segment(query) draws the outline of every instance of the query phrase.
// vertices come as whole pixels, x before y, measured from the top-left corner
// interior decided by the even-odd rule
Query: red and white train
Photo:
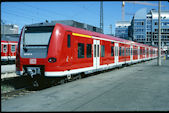
[[[17,41],[11,41],[1,40],[1,63],[6,63],[7,64],[8,63],[15,62],[16,56],[16,51],[18,43]]]
[[[157,57],[158,48],[150,46],[119,38],[111,36],[89,31],[61,24],[56,23],[52,24],[49,23],[47,24],[31,25],[25,26],[22,30],[19,41],[18,46],[16,60],[16,72],[18,75],[22,75],[26,74],[32,76],[30,77],[35,77],[36,75],[40,75],[40,77],[50,78],[53,77],[70,77],[75,74],[81,73],[85,73],[85,74],[108,69],[126,64],[134,63],[138,62],[152,59]]]

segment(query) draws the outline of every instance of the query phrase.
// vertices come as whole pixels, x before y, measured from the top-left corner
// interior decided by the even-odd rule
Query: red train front
[[[20,75],[27,74],[32,76],[37,75],[50,76],[61,76],[63,75],[62,71],[69,70],[71,69],[70,62],[71,58],[71,54],[74,54],[69,50],[72,48],[67,48],[67,44],[62,42],[65,42],[65,37],[67,41],[67,36],[71,36],[71,35],[70,31],[65,31],[62,25],[57,25],[45,26],[41,25],[43,26],[27,26],[23,28],[19,41],[19,44],[17,52],[16,67],[16,73]],[[70,40],[71,42],[74,40]],[[74,45],[70,45],[71,47]]]

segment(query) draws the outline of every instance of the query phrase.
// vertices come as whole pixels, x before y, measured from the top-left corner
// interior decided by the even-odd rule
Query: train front
[[[51,66],[53,66],[56,61],[58,53],[56,52],[57,46],[56,48],[57,43],[61,36],[60,30],[61,32],[61,26],[51,25],[31,25],[29,26],[25,26],[22,30],[20,38],[18,44],[18,46],[16,58],[16,74],[19,75],[27,75],[31,77],[33,79],[37,77],[40,79],[44,77],[45,75],[45,73],[46,67]],[[49,54],[48,54],[50,50],[54,51]],[[58,33],[59,31],[60,35]]]

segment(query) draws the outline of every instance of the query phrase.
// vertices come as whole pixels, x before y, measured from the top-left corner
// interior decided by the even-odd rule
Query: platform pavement
[[[1,74],[3,74],[9,72],[15,72],[16,68],[15,64],[11,64],[7,65],[1,65]]]
[[[9,64],[7,65],[1,65],[1,80],[5,78],[17,77],[18,75],[17,76],[15,72],[16,70],[16,65],[14,64]]]
[[[169,60],[162,59],[162,65],[157,67],[157,59],[153,60],[149,61],[138,64],[133,65],[119,69],[99,74],[65,84],[53,87],[30,94],[24,96],[18,97],[1,102],[1,110],[4,111],[169,111]]]

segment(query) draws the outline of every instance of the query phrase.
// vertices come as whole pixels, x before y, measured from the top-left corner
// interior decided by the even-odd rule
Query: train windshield
[[[49,42],[52,32],[54,28],[54,26],[40,26],[36,27],[27,27],[25,28],[24,41],[23,40],[24,45],[31,46],[36,45],[40,45],[45,46],[43,45],[47,46]]]

